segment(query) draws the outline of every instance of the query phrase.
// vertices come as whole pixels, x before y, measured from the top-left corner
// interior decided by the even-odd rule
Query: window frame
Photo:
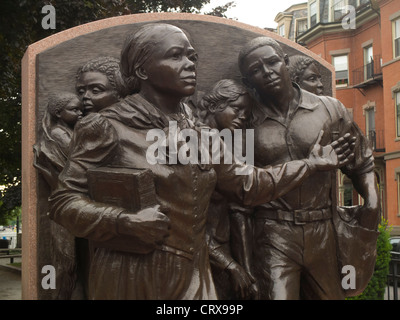
[[[335,3],[335,0],[330,0],[329,5],[330,5],[329,10],[329,14],[330,22],[336,22],[338,21],[346,15],[346,14],[343,9],[346,9],[346,6],[348,6],[348,0],[338,0],[338,3],[336,4]],[[341,11],[341,12],[340,16],[336,19],[335,18],[335,13],[334,6],[341,3],[339,2],[342,2],[342,6],[341,10],[335,10],[337,11]]]
[[[395,178],[397,186],[397,214],[399,217],[400,213],[400,175],[399,168],[396,168],[395,171]]]
[[[345,83],[338,83],[338,80],[336,77],[336,86],[337,88],[344,87],[348,87],[350,82],[349,62],[349,55],[347,54],[338,54],[332,56],[332,64],[335,68],[335,77],[337,73],[337,72],[344,71],[346,70],[336,70],[335,61],[336,58],[342,57],[346,57],[347,63],[347,70],[346,68],[347,74],[347,82]],[[341,79],[339,79],[339,80],[343,80]]]
[[[318,0],[314,0],[316,1],[310,3],[309,6],[309,28],[311,28],[318,24],[319,20],[318,7],[319,7],[318,5],[319,1]],[[315,15],[314,13],[312,16],[311,11],[313,5],[315,5]],[[313,25],[312,20],[313,16],[315,16],[315,22]]]
[[[285,37],[285,23],[282,23],[282,24],[278,26],[278,34],[283,37]],[[283,29],[283,33],[282,35],[282,31]]]
[[[393,93],[394,94],[395,110],[396,132],[396,139],[400,139],[400,90],[398,90]]]
[[[392,20],[392,36],[393,54],[393,58],[397,58],[400,57],[400,17],[396,17],[398,18]],[[396,54],[396,41],[398,50],[397,55]],[[397,25],[398,23],[398,29],[396,29],[396,23]],[[396,35],[396,30],[398,31],[397,38]]]
[[[373,78],[374,70],[374,62],[375,64],[373,53],[373,44],[371,44],[369,45],[364,47],[363,49],[364,69],[364,81],[366,81],[372,78]],[[370,49],[372,54],[371,56],[367,56]],[[368,78],[368,75],[368,71],[370,71],[370,74]],[[372,70],[368,70],[368,68],[372,68]],[[369,61],[369,58],[371,58],[371,61]],[[372,64],[369,66],[367,65]]]

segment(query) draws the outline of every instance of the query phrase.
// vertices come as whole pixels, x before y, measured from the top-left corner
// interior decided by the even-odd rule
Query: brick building
[[[393,227],[392,234],[400,234],[400,0],[308,0],[308,2],[292,6],[284,12],[277,15],[278,31],[281,25],[289,25],[289,11],[307,6],[307,30],[296,34],[295,41],[303,45],[326,60],[334,66],[336,71],[336,96],[349,110],[355,121],[370,140],[376,161],[375,171],[379,187],[382,207],[382,215]],[[341,205],[353,205],[360,204],[362,200],[353,189],[351,183],[346,176],[339,174],[339,183],[338,198]],[[282,35],[289,39],[290,31]],[[292,15],[291,25],[297,19]],[[286,19],[286,24],[282,22]]]

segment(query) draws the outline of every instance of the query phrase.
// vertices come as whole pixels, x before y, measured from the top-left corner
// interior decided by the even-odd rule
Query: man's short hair
[[[280,57],[284,59],[285,58],[285,54],[282,48],[279,43],[272,38],[268,37],[258,37],[251,40],[243,47],[239,53],[238,62],[239,68],[242,75],[242,76],[246,75],[244,73],[243,66],[244,60],[248,54],[249,54],[253,51],[261,47],[268,46],[272,47],[277,53]]]

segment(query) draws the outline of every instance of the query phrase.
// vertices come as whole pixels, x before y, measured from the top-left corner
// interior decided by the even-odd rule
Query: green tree
[[[134,13],[161,12],[161,11],[199,13],[201,8],[211,0],[75,0],[54,0],[48,1],[26,0],[0,0],[0,140],[0,186],[5,186],[4,190],[0,191],[0,216],[12,214],[14,208],[21,205],[21,61],[25,51],[29,45],[53,34],[82,24],[110,17]],[[56,10],[56,30],[50,29],[46,30],[42,28],[41,21],[46,14],[42,14],[42,7],[47,4],[52,4]],[[228,4],[207,13],[211,15],[224,16],[224,12],[233,4]],[[31,152],[31,150],[24,150],[24,152]]]

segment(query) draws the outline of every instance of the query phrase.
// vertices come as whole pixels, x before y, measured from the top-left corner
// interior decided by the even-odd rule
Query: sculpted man
[[[379,214],[379,200],[375,181],[372,151],[368,146],[368,142],[359,129],[351,120],[344,106],[336,99],[318,96],[301,89],[298,85],[291,82],[288,66],[288,57],[277,42],[267,37],[259,37],[246,44],[239,54],[239,65],[245,84],[254,91],[260,105],[253,110],[253,125],[255,129],[255,165],[260,167],[285,163],[304,157],[322,130],[321,145],[328,144],[337,137],[349,133],[357,137],[354,160],[340,169],[351,179],[356,190],[364,198],[364,205],[356,207],[354,214],[363,226],[376,231]],[[335,236],[332,220],[332,207],[336,208],[336,203],[332,203],[332,176],[334,171],[314,172],[301,185],[279,198],[257,207],[255,211],[255,261],[256,276],[260,282],[261,299],[340,299],[344,298],[338,266]]]

